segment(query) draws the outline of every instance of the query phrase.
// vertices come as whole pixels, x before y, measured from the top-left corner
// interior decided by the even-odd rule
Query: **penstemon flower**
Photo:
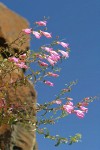
[[[26,66],[24,62],[22,62],[14,64],[20,68],[24,68],[27,69],[28,68],[27,64]]]
[[[27,34],[31,34],[32,32],[32,28],[25,28],[27,29],[23,29],[22,31]]]
[[[50,86],[54,86],[54,84],[52,82],[48,81],[44,81],[44,83]]]
[[[56,56],[60,56],[59,55],[56,51],[52,50],[51,52],[50,50],[50,54],[52,54]]]
[[[74,106],[73,105],[65,104],[67,105],[63,105],[63,110],[64,110],[69,114],[71,114],[73,112],[74,108]]]
[[[47,38],[52,38],[51,33],[45,32],[40,30],[40,33],[46,37]]]
[[[60,105],[62,102],[60,99],[58,100],[53,101],[54,104],[56,104]]]
[[[39,32],[35,31],[32,32],[35,37],[39,39],[41,38],[41,34]]]
[[[66,52],[62,50],[59,50],[59,52],[64,56],[62,57],[68,58],[69,56],[69,52]]]
[[[38,62],[40,66],[48,67],[48,64],[44,62],[39,60]]]
[[[81,106],[88,106],[88,103],[86,102],[81,102]]]
[[[56,62],[60,60],[60,56],[58,55],[54,55],[52,54],[48,57],[56,63],[58,63]]]
[[[74,98],[67,97],[68,102],[69,101],[72,101],[73,99]]]
[[[42,59],[43,61],[44,57],[42,55],[37,53],[38,54],[35,54],[36,57]]]
[[[58,77],[60,75],[50,72],[46,73],[50,76],[54,77]]]
[[[54,66],[56,62],[52,60],[52,58],[50,56],[46,58],[48,62],[49,62],[51,66]]]
[[[81,109],[79,110],[83,110],[82,111],[87,113],[88,112],[88,108],[87,108],[83,106],[78,107]]]
[[[69,101],[68,103],[67,101],[67,105],[73,106],[74,105],[73,102]]]
[[[23,54],[19,56],[21,59],[25,59],[26,57],[26,53]]]
[[[19,62],[19,58],[14,57],[10,57],[7,59],[11,62],[15,62],[15,63]]]
[[[84,118],[85,115],[83,111],[79,110],[74,110],[74,113],[80,118]]]
[[[54,48],[46,47],[42,46],[41,49],[47,51],[47,52],[51,52],[53,49]]]
[[[69,44],[64,42],[59,42],[58,40],[57,44],[60,44],[62,47],[67,48],[68,48]]]
[[[47,22],[48,21],[39,21],[37,22],[34,23],[40,26],[46,26]]]

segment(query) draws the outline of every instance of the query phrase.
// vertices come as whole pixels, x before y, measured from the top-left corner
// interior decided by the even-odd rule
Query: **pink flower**
[[[41,35],[39,32],[35,31],[32,32],[36,38],[40,39]]]
[[[19,62],[19,58],[14,57],[10,57],[7,59],[11,62],[15,62],[15,63]]]
[[[19,62],[21,63],[16,63],[16,66],[20,67],[18,68],[23,68],[27,69],[28,68],[27,64],[26,66],[24,62]]]
[[[68,48],[69,44],[64,42],[59,42],[58,40],[57,44],[59,44],[65,48]]]
[[[85,115],[83,111],[79,110],[74,110],[74,113],[80,118],[84,118]]]
[[[59,105],[63,102],[60,100],[56,100],[53,102]]]
[[[81,106],[88,106],[88,103],[87,102],[83,102],[82,101]]]
[[[67,113],[71,114],[73,112],[74,108],[74,106],[70,105],[66,105],[68,104],[64,105],[63,104],[63,108]]]
[[[67,105],[73,106],[73,102],[69,102],[71,101],[67,102]]]
[[[80,110],[87,113],[88,112],[88,108],[87,108],[83,106],[78,107],[80,108]]]
[[[50,72],[48,72],[48,75],[54,77],[58,77],[60,75]]]
[[[22,29],[23,32],[27,34],[31,34],[32,30],[32,28],[25,28],[27,29]]]
[[[52,38],[51,33],[46,32],[42,31],[40,31],[41,34],[48,38]]]
[[[59,55],[56,51],[53,50],[49,52],[54,55],[59,56]]]
[[[51,65],[54,66],[55,65],[55,61],[53,61],[50,57],[50,56],[46,58]]]
[[[42,26],[46,26],[47,22],[48,21],[39,21],[34,23],[38,24],[36,25]]]
[[[59,50],[59,52],[64,56],[62,57],[68,58],[69,57],[69,53],[62,50]]]
[[[54,86],[54,84],[52,82],[48,81],[44,81],[44,83],[50,86]]]
[[[69,101],[73,100],[73,98],[67,97],[68,102]]]
[[[42,61],[38,61],[39,65],[41,66],[48,67],[48,64]]]
[[[47,47],[42,46],[41,49],[46,50],[44,51],[50,52],[54,49],[53,48]]]
[[[38,53],[34,55],[36,56],[36,57],[41,59],[45,59],[44,58],[41,54]]]
[[[60,56],[54,55],[52,54],[48,57],[55,62],[56,64],[59,59],[60,61]]]
[[[26,53],[25,53],[21,55],[20,56],[21,60],[22,59],[26,58]]]

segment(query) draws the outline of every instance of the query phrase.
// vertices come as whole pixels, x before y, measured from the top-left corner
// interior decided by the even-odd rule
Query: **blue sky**
[[[64,84],[74,80],[78,80],[78,84],[74,87],[72,93],[71,91],[70,96],[74,98],[75,103],[85,97],[90,96],[96,96],[100,97],[100,40],[99,42],[100,36],[100,0],[41,0],[26,0],[22,1],[18,0],[17,1],[9,0],[0,0],[10,8],[24,17],[30,22],[30,26],[32,26],[34,21],[41,20],[45,16],[50,17],[48,24],[48,30],[53,33],[54,36],[59,35],[61,39],[65,38],[68,43],[70,44],[71,52],[69,60],[64,62],[61,66],[62,68],[61,73],[59,78],[55,79],[55,87],[51,88],[46,87],[41,85],[36,87],[38,91],[39,98],[41,103],[47,100],[52,100],[59,90],[64,87]],[[83,137],[81,142],[77,144],[73,144],[72,146],[62,145],[58,147],[54,147],[54,142],[45,139],[41,136],[37,136],[38,145],[40,150],[70,150],[99,150],[100,148],[100,116],[99,117],[100,109],[100,101],[97,100],[89,105],[89,111],[87,115],[86,115],[84,119],[79,119],[73,116],[69,116],[65,118],[60,121],[55,125],[50,128],[52,135],[56,134],[60,134],[62,136],[66,137],[70,135],[73,135],[78,132],[82,133]],[[32,40],[31,45],[31,50],[38,46],[39,41],[33,42]],[[46,41],[42,41],[44,45]]]

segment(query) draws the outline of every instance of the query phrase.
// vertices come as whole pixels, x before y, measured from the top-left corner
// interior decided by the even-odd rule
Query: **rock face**
[[[22,30],[23,29],[28,27],[29,25],[28,21],[22,17],[6,7],[4,4],[0,3],[0,44],[2,44],[2,45],[6,42],[11,43],[17,38],[19,34]],[[20,48],[25,49],[28,47],[29,47],[29,42],[25,42],[27,43],[25,44]],[[16,48],[16,45],[13,45],[14,48]],[[21,37],[21,34],[20,35]]]
[[[11,104],[15,105],[14,104],[18,103],[18,101],[22,103],[20,104],[26,103],[32,107],[28,107],[29,113],[31,109],[34,119],[33,121],[35,125],[36,109],[36,92],[32,84],[27,80],[27,84],[25,85],[21,84],[23,85],[18,84],[16,88],[16,90],[14,87],[11,82],[11,80],[15,83],[17,83],[17,81],[23,81],[24,75],[24,74],[23,70],[19,69],[14,70],[14,69],[9,73],[7,72],[7,75],[5,72],[8,70],[5,70],[3,69],[5,68],[0,66],[0,108],[2,105],[2,99],[5,99],[5,101],[7,104],[7,105]],[[35,127],[28,125],[28,130],[19,122],[18,122],[11,126],[7,124],[8,122],[9,117],[5,115],[4,114],[5,120],[6,122],[3,124],[1,125],[0,123],[0,150],[37,150],[36,141],[35,131],[34,129]],[[7,8],[6,6],[1,3],[0,4],[0,60],[0,64],[5,57],[7,56],[3,55],[2,49],[9,49],[10,51],[14,51],[14,50],[19,48],[18,45],[14,44],[12,44],[10,48],[9,43],[11,43],[17,38],[21,30],[28,27],[29,24],[28,23],[25,19]],[[20,49],[26,51],[29,46],[29,42],[27,42],[21,46]],[[6,65],[5,63],[6,68],[9,70],[11,70],[10,62],[9,64],[8,61]],[[19,108],[16,109],[20,112]],[[22,33],[20,34],[21,36],[22,34]],[[4,119],[3,117],[2,120]],[[1,112],[1,108],[0,110]]]

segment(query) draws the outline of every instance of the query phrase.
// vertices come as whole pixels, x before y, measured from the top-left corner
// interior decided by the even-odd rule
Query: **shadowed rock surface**
[[[28,21],[22,17],[11,10],[4,5],[5,4],[0,3],[0,44],[3,45],[4,45],[4,42],[12,43],[18,36],[19,34],[22,30],[23,29],[28,27],[29,25]],[[29,47],[29,42],[27,41],[21,48],[24,50],[25,49]],[[13,48],[18,48],[18,46],[14,44],[13,43]],[[20,36],[22,35],[21,33]],[[16,44],[18,44],[17,42]]]

